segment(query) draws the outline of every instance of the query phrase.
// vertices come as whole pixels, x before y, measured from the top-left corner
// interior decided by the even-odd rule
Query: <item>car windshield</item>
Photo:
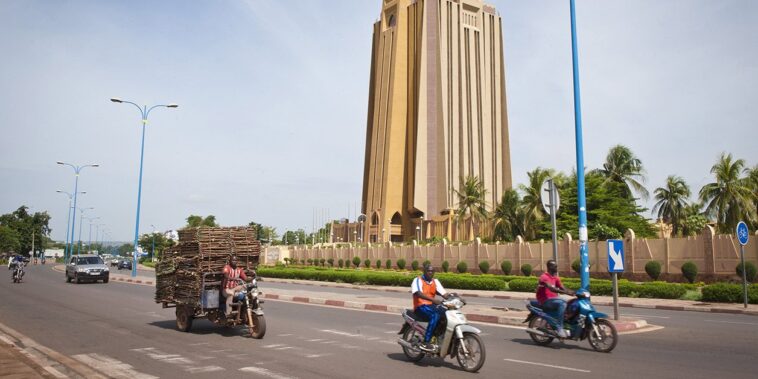
[[[77,259],[77,264],[81,265],[94,264],[103,264],[102,258],[98,257],[83,257]]]

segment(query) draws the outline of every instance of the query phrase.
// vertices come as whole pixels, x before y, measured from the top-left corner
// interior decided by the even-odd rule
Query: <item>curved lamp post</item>
[[[90,164],[86,165],[78,166],[68,163],[60,161],[55,162],[60,165],[65,165],[70,167],[74,170],[75,174],[75,183],[73,209],[76,210],[78,189],[78,183],[79,175],[82,169],[86,167],[99,167],[99,164]],[[69,247],[68,246],[69,256],[72,252],[73,244],[73,239],[75,228],[75,216],[76,212],[73,212],[71,224],[71,243]]]
[[[55,192],[67,195],[69,199],[68,211],[66,231],[66,236],[64,254],[64,262],[68,261],[69,251],[69,234],[70,230],[69,230],[71,219],[71,215],[72,203],[74,195],[68,192],[60,190],[58,190]],[[82,191],[78,194],[86,194],[86,191]]]
[[[79,232],[77,242],[78,240],[77,253],[75,254],[79,255],[81,248],[82,243],[81,238],[81,231],[84,218],[84,213],[85,211],[94,209],[94,207],[89,207],[85,208],[79,208],[80,214],[80,220],[81,218]]]
[[[132,277],[136,277],[137,271],[137,252],[139,228],[141,197],[141,191],[144,153],[145,129],[150,112],[154,109],[159,107],[172,108],[178,108],[178,105],[173,103],[164,105],[165,104],[154,105],[149,108],[145,105],[141,107],[134,102],[122,100],[118,98],[111,98],[110,101],[117,103],[124,103],[133,105],[140,111],[142,124],[142,132],[139,176],[138,191],[137,206],[135,227],[132,272]]]

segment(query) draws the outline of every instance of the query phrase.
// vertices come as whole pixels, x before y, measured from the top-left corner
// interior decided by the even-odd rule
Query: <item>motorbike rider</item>
[[[546,262],[547,271],[542,274],[539,278],[539,282],[536,293],[537,300],[544,311],[554,318],[555,322],[551,321],[559,337],[566,338],[569,336],[563,328],[563,320],[567,302],[560,298],[558,294],[574,295],[574,291],[568,289],[563,286],[558,275],[558,268],[557,264],[553,259]]]
[[[20,254],[16,254],[10,258],[8,262],[8,268],[9,270],[15,268],[20,264],[22,264],[24,260],[22,256]]]
[[[446,299],[449,297],[448,293],[437,279],[434,279],[434,268],[428,263],[423,266],[423,274],[412,281],[411,290],[413,298],[414,313],[427,319],[428,323],[424,339],[424,343],[419,345],[419,348],[426,351],[433,351],[437,348],[430,343],[434,331],[441,317],[444,316],[446,309],[440,305],[442,301],[435,297],[439,295]]]
[[[240,280],[249,281],[253,278],[249,279],[242,268],[238,268],[238,258],[234,255],[230,255],[228,263],[223,270],[224,277],[222,282],[223,294],[226,299],[226,308],[225,313],[227,317],[231,313],[232,303],[235,295],[244,288],[244,284],[238,284]]]

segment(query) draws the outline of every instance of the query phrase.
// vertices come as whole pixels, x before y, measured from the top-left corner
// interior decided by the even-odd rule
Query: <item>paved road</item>
[[[419,365],[406,362],[395,340],[401,319],[396,315],[273,301],[265,303],[268,332],[264,340],[253,340],[243,336],[243,331],[218,327],[206,321],[197,321],[190,334],[175,331],[173,309],[162,309],[152,301],[154,287],[114,282],[106,284],[65,284],[62,273],[54,272],[49,267],[31,266],[24,283],[15,285],[8,280],[0,280],[0,322],[61,353],[104,370],[115,377],[214,378],[233,375],[266,378],[378,378],[425,375],[444,378],[469,377],[453,361],[426,359]],[[535,346],[521,329],[477,324],[483,331],[487,350],[487,361],[478,377],[492,378],[515,377],[609,377],[625,378],[654,377],[659,378],[754,377],[755,357],[754,343],[758,338],[758,318],[747,316],[655,311],[657,319],[650,321],[667,327],[655,332],[623,335],[617,348],[611,355],[591,351],[587,342],[559,344],[547,348]],[[264,282],[261,287],[275,289],[279,284]],[[539,366],[531,363],[547,363],[555,367]]]

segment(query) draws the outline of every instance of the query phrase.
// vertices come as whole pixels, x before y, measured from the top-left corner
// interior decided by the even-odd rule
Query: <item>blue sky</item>
[[[113,240],[133,239],[140,143],[139,113],[132,107],[107,101],[115,96],[142,104],[179,103],[179,109],[156,109],[150,117],[146,137],[141,230],[178,228],[189,214],[215,215],[222,225],[241,225],[253,221],[275,226],[279,230],[311,228],[313,209],[327,209],[332,218],[345,217],[361,199],[372,24],[379,14],[380,0],[180,1],[5,1],[0,2],[0,120],[0,212],[7,213],[23,203],[51,213],[54,239],[65,239],[67,199],[54,190],[73,191],[74,177],[71,169],[54,164],[58,160],[79,164],[100,163],[101,168],[85,169],[80,179],[81,207],[96,207],[88,214],[99,217]],[[758,71],[758,3],[753,1],[643,0],[577,0],[585,158],[588,169],[600,166],[610,146],[621,143],[631,147],[648,169],[647,187],[651,192],[671,174],[683,176],[695,192],[712,179],[708,171],[723,150],[757,165],[756,138]],[[540,165],[570,172],[575,165],[568,1],[549,0],[491,1],[503,17],[513,182],[525,183],[526,172]]]

